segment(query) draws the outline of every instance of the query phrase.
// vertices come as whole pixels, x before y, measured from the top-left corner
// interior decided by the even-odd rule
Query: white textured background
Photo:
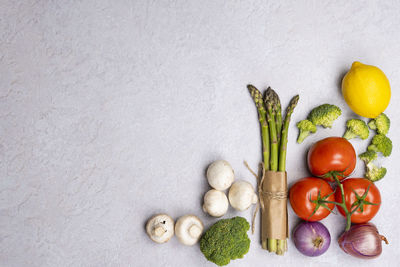
[[[238,178],[256,182],[241,162],[245,159],[254,167],[261,159],[259,130],[255,108],[245,86],[250,82],[261,88],[270,85],[278,91],[285,106],[292,95],[299,93],[301,98],[292,121],[303,119],[312,107],[327,102],[336,104],[343,109],[343,114],[331,130],[321,130],[302,145],[295,144],[297,131],[293,123],[290,129],[288,169],[290,183],[308,174],[304,161],[306,150],[312,142],[324,137],[343,134],[345,120],[354,116],[342,99],[339,87],[341,78],[354,60],[379,66],[387,74],[392,86],[392,100],[387,112],[392,119],[393,155],[382,162],[388,169],[387,177],[377,184],[382,192],[383,204],[374,222],[390,242],[379,259],[366,262],[346,256],[335,243],[345,225],[340,215],[332,215],[323,221],[332,234],[332,245],[326,254],[317,258],[308,258],[301,255],[289,241],[289,252],[283,257],[269,254],[260,249],[258,232],[252,237],[251,250],[242,260],[233,261],[230,266],[357,266],[363,264],[374,266],[393,266],[400,256],[399,206],[399,139],[396,135],[400,118],[399,104],[400,62],[400,6],[399,1],[208,1],[13,1],[1,0],[0,9],[0,266],[214,266],[205,260],[197,246],[185,248],[175,238],[165,245],[154,244],[145,234],[144,227],[146,220],[155,213],[165,212],[176,218],[188,213],[197,214],[208,226],[217,220],[205,215],[201,209],[202,196],[208,188],[204,175],[207,164],[222,157],[232,163]],[[363,151],[368,142],[353,140],[357,152]],[[237,214],[250,219],[251,210],[240,213],[230,210],[226,218]],[[291,230],[297,221],[289,206]],[[363,175],[363,166],[359,161],[355,175]]]

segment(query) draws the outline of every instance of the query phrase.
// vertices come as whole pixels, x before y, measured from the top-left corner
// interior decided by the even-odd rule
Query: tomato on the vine
[[[330,203],[323,203],[322,200],[329,201],[334,201],[335,197],[334,196],[333,191],[328,182],[322,179],[318,178],[311,177],[307,177],[299,180],[290,188],[289,197],[291,205],[293,209],[297,216],[304,220],[309,221],[318,221],[326,217],[330,214],[332,209],[334,208],[334,204]]]
[[[354,149],[352,145],[349,141],[344,138],[340,137],[328,137],[317,142],[310,148],[307,159],[308,167],[311,173],[316,176],[322,176],[332,171],[342,172],[343,175],[338,175],[339,180],[341,180],[352,173],[356,165],[356,154]],[[327,180],[334,181],[330,178],[327,178]]]
[[[373,218],[379,210],[381,202],[381,198],[380,193],[378,189],[375,184],[367,179],[363,178],[351,178],[343,181],[342,183],[344,191],[345,203],[347,208],[350,212],[354,210],[358,206],[357,210],[351,215],[351,223],[363,223],[367,222]],[[342,201],[341,191],[337,187],[335,194],[335,201],[341,203]],[[340,213],[345,217],[345,212],[341,207],[337,206]]]

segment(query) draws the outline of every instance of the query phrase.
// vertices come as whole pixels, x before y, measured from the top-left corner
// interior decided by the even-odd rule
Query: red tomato
[[[381,198],[380,193],[378,189],[374,183],[364,178],[351,178],[343,181],[344,194],[346,206],[349,211],[355,208],[350,208],[357,200],[356,196],[353,190],[361,197],[363,196],[369,185],[369,190],[365,200],[371,203],[374,203],[378,205],[373,205],[363,204],[363,211],[359,209],[351,215],[351,223],[363,223],[367,222],[373,218],[379,210],[381,202]],[[341,193],[340,189],[337,187],[335,194],[335,202],[342,202]],[[340,213],[345,217],[345,213],[342,208],[337,206]]]
[[[331,212],[327,209],[321,206],[317,210],[312,216],[317,204],[310,201],[310,198],[312,201],[317,200],[318,196],[318,191],[320,191],[321,198],[323,198],[330,194],[332,194],[324,200],[334,201],[334,196],[333,191],[328,182],[322,179],[318,178],[311,177],[307,177],[299,180],[292,186],[289,193],[289,197],[291,205],[295,213],[302,219],[308,221],[318,221],[328,216]],[[324,204],[331,210],[334,208],[334,204]]]
[[[344,176],[350,175],[353,171],[355,167],[356,163],[356,154],[354,149],[352,145],[349,141],[344,138],[340,137],[329,137],[319,141],[312,146],[309,150],[307,160],[309,169],[312,174],[316,176],[321,176],[331,171],[337,171],[344,172]],[[341,181],[344,177],[340,176],[339,178]],[[331,182],[333,180],[328,178]]]

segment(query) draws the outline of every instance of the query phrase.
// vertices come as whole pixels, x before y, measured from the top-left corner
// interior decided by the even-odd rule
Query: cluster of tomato
[[[308,177],[298,180],[290,189],[289,196],[291,205],[295,213],[302,219],[308,221],[318,221],[323,219],[329,215],[336,205],[341,215],[346,216],[346,213],[339,203],[343,203],[343,198],[348,211],[351,215],[351,223],[363,223],[367,222],[373,218],[379,210],[381,202],[380,192],[374,183],[364,178],[347,178],[353,171],[356,165],[356,154],[354,149],[350,142],[343,138],[339,137],[329,137],[315,143],[309,150],[307,158],[308,167],[310,171],[315,177]]]

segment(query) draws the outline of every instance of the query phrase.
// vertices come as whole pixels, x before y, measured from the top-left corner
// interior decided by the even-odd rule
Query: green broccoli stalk
[[[309,136],[311,134],[316,132],[317,130],[316,126],[310,121],[308,120],[301,120],[303,121],[299,121],[296,125],[300,131],[299,134],[297,141],[299,144],[303,142],[305,138]]]
[[[371,145],[368,146],[368,151],[373,151],[382,153],[384,157],[390,156],[390,155],[392,151],[392,142],[389,138],[382,134],[378,134],[374,136],[371,142]]]
[[[386,135],[388,133],[390,126],[390,119],[383,113],[377,117],[369,122],[368,125],[372,130],[376,130],[378,134],[382,134]]]
[[[313,124],[317,126],[320,125],[324,127],[325,128],[331,128],[333,123],[341,114],[341,109],[338,107],[334,105],[327,104],[323,104],[313,109],[309,115],[308,120],[310,120]]]
[[[383,167],[379,167],[374,164],[373,161],[377,159],[377,152],[373,151],[368,151],[359,155],[359,158],[365,163],[367,171],[366,172],[365,177],[370,180],[370,181],[375,182],[381,179],[386,175],[387,169]]]
[[[359,119],[351,119],[346,122],[347,129],[343,136],[345,139],[349,140],[358,137],[364,140],[368,138],[369,134],[369,130],[367,125],[363,120]]]
[[[250,243],[250,239],[248,238],[247,231],[249,230],[250,226],[246,219],[239,217],[235,217],[230,219],[224,219],[220,220],[214,224],[205,232],[200,241],[200,249],[207,259],[220,266],[229,264],[230,260],[241,258],[249,251]]]

